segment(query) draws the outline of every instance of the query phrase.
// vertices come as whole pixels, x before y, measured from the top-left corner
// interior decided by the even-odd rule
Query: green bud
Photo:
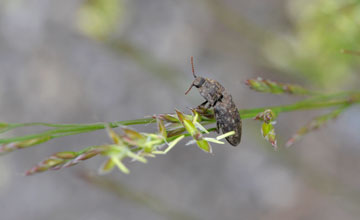
[[[269,109],[265,110],[266,111],[260,113],[253,118],[255,120],[260,120],[266,122],[264,123],[269,123],[275,120],[276,116],[275,112],[274,112],[270,109]]]
[[[57,158],[64,159],[74,159],[78,154],[76,152],[72,152],[68,151],[69,152],[59,152],[54,154],[53,156]]]
[[[259,92],[263,92],[277,94],[285,93],[289,94],[302,95],[307,95],[316,94],[298,85],[292,84],[286,84],[273,81],[269,80],[263,79],[259,77],[255,79],[250,79],[245,82],[245,84],[249,86],[252,89]]]
[[[52,139],[50,136],[44,136],[46,137],[41,137],[32,139],[19,142],[16,143],[16,148],[24,148],[40,144],[48,141]]]
[[[158,118],[157,119],[158,128],[160,135],[161,133],[162,137],[167,138],[167,132],[164,124],[162,120]]]
[[[275,150],[277,150],[278,146],[277,145],[276,135],[275,130],[272,123],[268,123],[264,122],[262,125],[261,132],[263,136],[265,139],[266,140],[271,143]]]

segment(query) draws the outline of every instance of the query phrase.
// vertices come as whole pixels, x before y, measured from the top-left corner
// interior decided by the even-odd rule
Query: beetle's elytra
[[[240,115],[236,106],[232,99],[232,96],[226,92],[224,87],[218,82],[214,80],[202,77],[196,76],[194,69],[193,58],[191,56],[191,62],[193,75],[195,79],[189,88],[185,93],[185,96],[190,90],[194,86],[199,90],[200,94],[206,101],[199,106],[205,106],[208,102],[208,108],[213,107],[218,130],[221,128],[222,133],[226,133],[231,131],[235,131],[235,134],[226,138],[226,139],[232,146],[236,146],[240,143],[241,139],[242,127],[242,123]]]

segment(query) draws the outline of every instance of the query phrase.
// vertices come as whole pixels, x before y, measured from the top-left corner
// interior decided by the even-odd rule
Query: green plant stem
[[[21,124],[17,123],[11,124],[10,122],[6,128],[2,130],[5,131],[20,127],[31,126],[43,126],[55,128],[44,132],[17,137],[7,138],[0,139],[0,144],[4,144],[21,141],[24,141],[42,137],[50,137],[50,139],[95,131],[101,129],[105,129],[108,124],[113,128],[121,126],[153,123],[157,121],[150,117],[147,118],[106,123],[80,124],[59,124],[35,122],[33,123],[25,123]],[[270,109],[277,113],[301,110],[319,109],[324,108],[340,106],[348,103],[349,105],[360,102],[360,92],[343,92],[337,94],[317,96],[289,105],[271,106],[249,109],[243,109],[239,111],[243,119],[251,118],[255,117],[259,113],[265,111],[266,109]],[[207,123],[215,122],[215,120],[207,120]]]
[[[322,96],[322,100],[318,101],[317,99],[311,99],[303,101],[288,105],[284,105],[268,107],[264,107],[251,109],[240,110],[239,113],[240,112],[242,118],[250,118],[254,117],[259,113],[265,111],[266,109],[270,109],[276,113],[287,112],[302,110],[306,110],[323,108],[341,106],[345,104],[349,104],[358,103],[360,102],[360,93],[355,93],[355,94],[351,96],[341,97],[337,99],[335,98],[339,95],[333,96]]]
[[[145,118],[143,119],[139,119],[122,121],[109,123],[104,123],[84,124],[61,124],[41,123],[37,122],[35,123],[13,124],[8,124],[11,129],[20,127],[31,126],[37,126],[39,125],[49,127],[59,127],[61,128],[51,130],[36,134],[27,135],[19,137],[10,138],[4,139],[0,139],[0,144],[9,143],[19,141],[23,141],[41,137],[45,136],[49,136],[52,138],[67,136],[94,131],[106,128],[108,124],[113,128],[121,126],[152,123],[155,120],[152,118]]]

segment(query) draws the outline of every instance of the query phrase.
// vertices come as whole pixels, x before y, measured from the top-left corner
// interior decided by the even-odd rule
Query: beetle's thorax
[[[214,80],[206,78],[200,78],[204,79],[202,86],[198,87],[199,93],[203,96],[205,100],[207,100],[210,104],[212,106],[218,101],[222,98],[222,94],[225,90],[225,89],[221,84]]]

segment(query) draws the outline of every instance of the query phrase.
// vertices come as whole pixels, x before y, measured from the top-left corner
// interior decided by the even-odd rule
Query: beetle
[[[195,75],[193,57],[191,57],[192,72],[195,79],[191,84],[189,88],[185,93],[185,96],[194,86],[198,89],[200,94],[206,101],[198,106],[202,106],[206,108],[213,108],[217,125],[217,132],[220,128],[223,134],[232,131],[236,133],[226,138],[226,139],[232,146],[236,146],[240,143],[241,139],[242,129],[242,123],[240,115],[238,110],[234,102],[233,102],[231,94],[227,93],[224,88],[220,83],[215,80],[202,77]],[[208,104],[208,107],[205,105]]]

